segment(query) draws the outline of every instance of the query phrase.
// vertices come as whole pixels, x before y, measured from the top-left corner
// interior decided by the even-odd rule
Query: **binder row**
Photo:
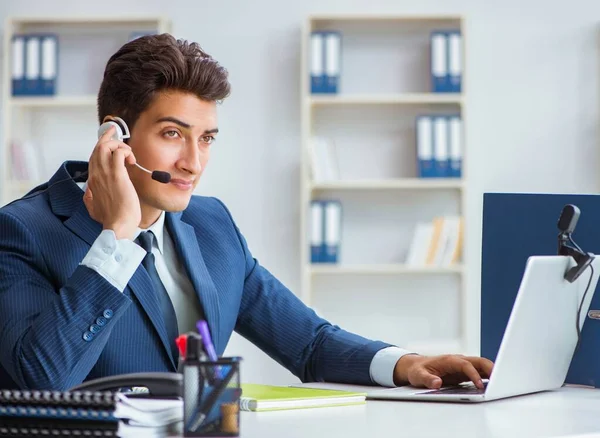
[[[74,406],[72,407],[87,406],[97,408],[114,408],[117,401],[117,395],[108,391],[103,392],[83,391],[44,391],[12,390],[0,390],[0,408],[9,405],[27,405],[40,404],[46,406]]]
[[[439,30],[431,33],[431,43],[430,48],[431,64],[431,84],[432,92],[437,93],[460,93],[462,89],[463,58],[462,37],[460,30],[443,31]]]
[[[462,178],[463,151],[463,125],[461,116],[439,116],[423,115],[416,118],[416,143],[418,162],[418,177],[423,178]]]
[[[311,200],[310,217],[310,246],[311,252],[310,259],[311,263],[338,263],[339,258],[341,235],[341,221],[342,213],[341,202],[334,200]]]
[[[91,421],[69,422],[62,420],[51,419],[47,420],[41,420],[17,418],[5,418],[0,423],[0,437],[94,437],[115,437],[119,436],[119,423],[112,423]]]
[[[113,416],[114,407],[109,409],[93,408],[54,407],[49,407],[45,405],[31,405],[27,406],[11,405],[0,405],[0,421],[3,421],[5,417],[16,417],[29,419],[34,418],[52,418],[65,420],[82,419],[87,419],[101,421],[117,422],[119,420]]]
[[[20,34],[14,35],[11,42],[12,56],[11,71],[13,96],[56,95],[56,81],[58,70],[58,38],[56,34],[39,34]]]
[[[341,67],[341,35],[340,31],[324,30],[322,31],[314,31],[311,33],[310,48],[310,67],[311,93],[316,94],[335,94],[339,92],[339,87]]]

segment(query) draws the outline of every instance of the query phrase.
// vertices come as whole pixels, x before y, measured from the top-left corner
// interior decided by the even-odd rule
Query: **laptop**
[[[578,339],[576,323],[578,311],[589,281],[589,288],[581,307],[579,322],[581,328],[585,319],[596,288],[600,271],[600,256],[592,261],[593,271],[588,267],[575,282],[571,283],[564,279],[565,272],[576,263],[571,256],[533,256],[528,258],[522,279],[490,378],[484,382],[485,389],[478,389],[472,383],[435,390],[417,388],[408,386],[369,392],[369,398],[388,399],[477,403],[560,388],[564,383]]]

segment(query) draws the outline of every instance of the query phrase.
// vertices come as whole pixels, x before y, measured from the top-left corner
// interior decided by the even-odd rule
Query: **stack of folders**
[[[41,96],[54,95],[56,91],[56,82],[58,70],[58,37],[54,34],[18,34],[13,36],[11,43],[12,55],[11,69],[12,83],[12,96]]]
[[[173,425],[181,421],[182,415],[182,404],[180,400],[159,400],[130,399],[121,394],[106,392],[74,391],[69,392],[41,391],[0,390],[0,437],[83,436],[121,437],[128,436],[162,436]]]
[[[357,405],[366,403],[366,393],[335,390],[294,387],[287,387],[253,384],[242,384],[242,395],[240,399],[240,409],[246,411],[268,411],[325,407]]]
[[[460,93],[462,90],[462,72],[463,68],[462,53],[462,36],[460,30],[453,30],[447,31],[439,30],[431,33],[430,39],[431,39],[430,53],[431,59],[431,82],[432,92],[437,93]]]
[[[338,263],[339,261],[341,234],[341,223],[342,213],[341,202],[337,200],[311,200],[310,217],[310,238],[311,254],[310,259],[311,263]]]
[[[418,177],[423,178],[462,178],[463,151],[463,134],[462,119],[459,115],[447,116],[439,116],[423,115],[416,118],[416,145],[418,161]]]
[[[413,267],[445,267],[456,265],[460,262],[462,254],[463,238],[463,221],[462,217],[449,215],[450,216],[437,217],[431,222],[421,222],[417,223],[409,249],[406,260],[406,265]]]
[[[340,88],[341,56],[341,32],[332,30],[320,30],[311,32],[309,61],[310,77],[310,89],[312,94],[334,94],[339,92]]]

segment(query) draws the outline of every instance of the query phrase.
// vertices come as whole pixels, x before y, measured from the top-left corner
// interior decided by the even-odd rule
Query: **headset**
[[[117,140],[123,142],[130,137],[130,132],[128,127],[124,120],[119,117],[111,116],[111,119],[101,124],[98,130],[98,139],[109,129],[114,126],[115,128],[115,133],[112,137],[113,140]],[[150,174],[151,174],[152,179],[162,183],[167,183],[171,180],[171,176],[169,172],[154,170],[156,171],[151,171],[136,163],[135,165],[142,170]]]
[[[109,116],[111,119],[101,124],[98,130],[97,135],[98,139],[109,129],[114,126],[115,128],[115,133],[111,138],[111,139],[123,142],[130,138],[130,132],[126,123],[121,117]],[[44,193],[52,187],[58,184],[68,181],[82,182],[86,180],[88,173],[87,171],[79,173],[75,176],[67,178],[54,182],[44,189],[34,192],[30,194],[14,200],[3,206],[6,207],[18,201],[28,199]],[[171,174],[165,171],[150,171],[136,163],[136,166],[145,172],[149,173],[154,180],[165,184],[170,182],[171,178]]]

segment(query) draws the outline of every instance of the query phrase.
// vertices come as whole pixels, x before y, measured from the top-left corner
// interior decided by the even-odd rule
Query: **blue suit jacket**
[[[170,352],[157,298],[153,296],[151,282],[143,267],[138,267],[123,294],[96,272],[80,264],[102,229],[101,224],[91,219],[82,200],[82,191],[73,180],[51,185],[88,169],[86,162],[65,162],[48,182],[34,190],[48,189],[40,195],[19,201],[0,210],[0,389],[14,387],[65,390],[86,380],[117,374],[148,371],[176,371],[176,366]],[[225,206],[215,198],[194,196],[184,212],[166,214],[165,224],[173,239],[179,256],[186,268],[210,328],[217,353],[222,354],[234,329],[303,381],[333,381],[372,385],[369,370],[371,361],[376,352],[390,344],[368,340],[340,329],[319,317],[252,257],[246,243]],[[102,327],[92,338],[84,335],[94,323]]]

